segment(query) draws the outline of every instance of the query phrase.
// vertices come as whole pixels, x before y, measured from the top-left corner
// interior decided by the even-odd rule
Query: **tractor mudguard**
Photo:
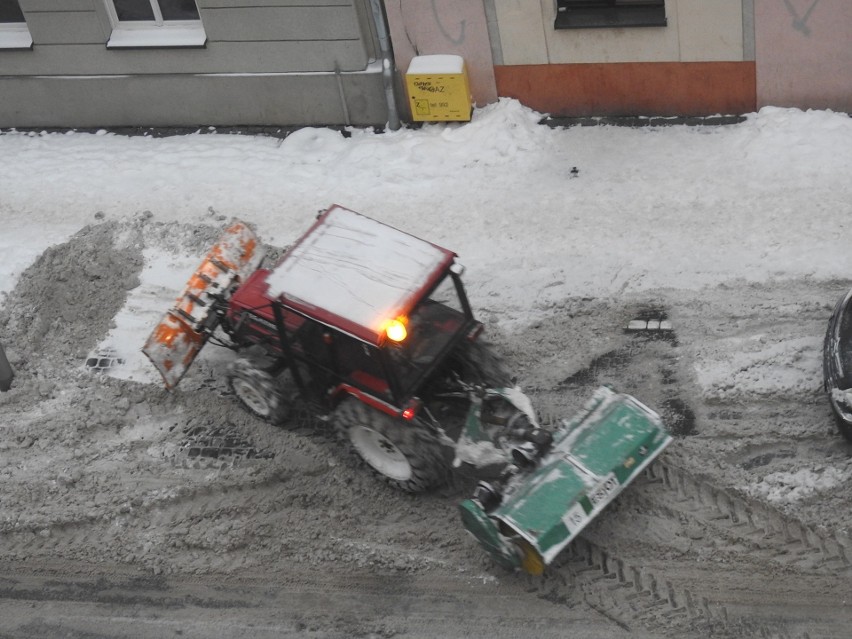
[[[264,256],[264,252],[256,235],[244,222],[237,221],[228,228],[210,250],[198,268],[190,278],[182,294],[155,327],[142,350],[161,374],[167,389],[175,388],[222,319],[215,307],[217,300],[226,302],[237,286],[258,268]]]
[[[537,460],[514,466],[509,476],[495,486],[489,486],[491,497],[487,503],[476,497],[461,504],[462,519],[466,528],[502,566],[521,568],[537,575],[630,483],[673,441],[658,415],[629,395],[619,394],[606,387],[601,387],[574,418],[564,421],[553,434],[552,446]],[[510,543],[518,548],[514,553],[507,550]],[[483,520],[483,515],[492,523],[489,527]]]

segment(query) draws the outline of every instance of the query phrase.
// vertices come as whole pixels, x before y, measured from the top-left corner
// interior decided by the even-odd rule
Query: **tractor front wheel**
[[[239,400],[251,413],[276,425],[280,425],[288,418],[290,411],[290,403],[286,399],[281,391],[279,382],[268,372],[259,366],[253,358],[239,357],[229,366],[228,377],[229,385]]]
[[[368,406],[354,398],[348,398],[336,409],[334,417],[337,431],[348,447],[390,485],[411,493],[423,492],[446,483],[450,470],[451,452],[436,436],[421,423],[392,417]]]

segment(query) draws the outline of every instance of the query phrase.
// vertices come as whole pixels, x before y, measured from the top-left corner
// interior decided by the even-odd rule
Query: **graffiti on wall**
[[[466,20],[462,19],[459,25],[459,32],[457,37],[452,36],[445,27],[438,13],[436,5],[436,0],[430,0],[431,7],[435,22],[443,36],[453,44],[458,45],[465,41],[465,34]]]
[[[809,0],[810,4],[801,16],[799,14],[799,9],[793,4],[793,0],[784,0],[784,3],[793,20],[792,25],[795,30],[800,31],[804,36],[809,36],[811,32],[810,28],[807,23],[810,17],[820,0]]]
[[[454,24],[447,24],[446,18],[442,18],[438,6],[438,0],[428,0],[435,26],[442,37],[450,44],[457,46],[465,42],[467,21],[463,18]],[[398,7],[406,37],[416,55],[420,55],[416,34],[413,38],[408,26],[408,18],[415,22],[422,18],[422,4],[411,5],[402,0],[398,0]],[[405,10],[407,5],[409,12]],[[444,14],[448,14],[445,9]]]

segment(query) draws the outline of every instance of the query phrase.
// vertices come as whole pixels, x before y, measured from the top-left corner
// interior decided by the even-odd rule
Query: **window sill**
[[[203,26],[185,26],[175,27],[171,26],[129,27],[117,27],[113,30],[109,40],[106,45],[108,49],[156,48],[180,48],[203,47],[206,43],[207,38]]]
[[[7,50],[31,50],[33,43],[31,35],[26,27],[0,28],[0,49]]]
[[[568,11],[558,11],[554,25],[555,29],[610,28],[631,27],[661,27],[668,26],[664,7],[615,7],[613,8],[598,8],[572,9]]]

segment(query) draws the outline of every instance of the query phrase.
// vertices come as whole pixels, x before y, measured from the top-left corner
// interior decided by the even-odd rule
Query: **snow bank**
[[[6,261],[0,273],[0,291],[9,291],[23,268],[49,246],[63,240],[97,217],[115,221],[149,210],[157,221],[211,223],[211,213],[250,220],[267,241],[283,246],[301,233],[318,210],[336,202],[457,251],[470,268],[474,302],[498,296],[515,312],[571,294],[610,294],[664,286],[696,288],[738,277],[848,277],[852,267],[844,232],[852,216],[852,120],[843,114],[766,108],[736,126],[643,128],[583,127],[555,130],[538,124],[541,115],[505,98],[476,112],[468,124],[433,124],[381,134],[353,128],[345,136],[329,129],[305,128],[282,140],[258,136],[199,134],[162,138],[72,133],[0,134],[0,167],[6,183],[0,204],[4,226],[0,246]]]

